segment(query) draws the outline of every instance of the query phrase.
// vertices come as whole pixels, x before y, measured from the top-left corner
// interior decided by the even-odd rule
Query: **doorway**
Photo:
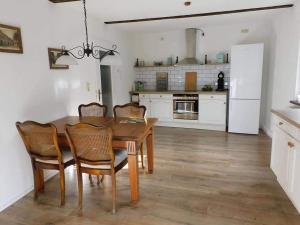
[[[102,65],[100,66],[101,74],[101,85],[102,99],[102,103],[107,106],[107,116],[112,116],[113,114],[113,107],[112,92],[111,73],[111,67],[106,65]]]

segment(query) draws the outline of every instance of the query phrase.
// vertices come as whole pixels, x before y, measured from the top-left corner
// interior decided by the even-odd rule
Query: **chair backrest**
[[[129,104],[121,105],[116,105],[113,110],[114,112],[114,117],[116,118],[120,117],[133,118],[144,118],[146,113],[146,107],[144,106],[140,106],[135,103],[127,103]]]
[[[88,116],[101,117],[106,117],[107,111],[107,106],[99,104],[94,102],[86,105],[82,104],[78,107],[79,116],[82,117]]]
[[[26,148],[31,157],[35,158],[50,159],[55,159],[62,160],[62,155],[58,145],[57,136],[57,131],[56,127],[52,124],[42,124],[32,121],[27,121],[22,123],[17,121],[16,126],[22,138]]]
[[[76,163],[99,164],[109,164],[114,163],[114,153],[112,147],[112,132],[111,128],[105,127],[98,127],[90,124],[80,123],[75,125],[66,125],[66,135],[69,143]]]

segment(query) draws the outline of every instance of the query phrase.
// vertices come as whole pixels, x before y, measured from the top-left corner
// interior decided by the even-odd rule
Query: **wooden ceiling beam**
[[[81,1],[79,0],[49,0],[50,2],[55,3],[61,3],[68,2]]]
[[[234,14],[248,12],[262,11],[269,10],[281,9],[286,8],[290,8],[294,6],[293,4],[287,4],[283,5],[279,5],[266,7],[253,8],[241,9],[237,10],[221,11],[205,13],[194,14],[182,15],[175,16],[159,17],[149,18],[135,19],[127,20],[113,21],[109,21],[103,22],[106,24],[114,24],[131,23],[144,22],[153,21],[164,20],[179,19],[186,18],[199,17],[214,16],[219,15]]]

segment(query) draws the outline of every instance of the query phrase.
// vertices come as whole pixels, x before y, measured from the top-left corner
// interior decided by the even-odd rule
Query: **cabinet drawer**
[[[152,99],[159,99],[172,100],[173,99],[173,95],[171,94],[151,94],[150,97]]]
[[[200,94],[199,97],[199,99],[207,100],[210,99],[222,100],[226,101],[227,99],[226,95],[205,95],[207,94],[203,95]]]
[[[150,94],[139,94],[139,98],[140,100],[145,99],[150,99]]]
[[[273,115],[273,124],[281,129],[294,138],[299,141],[300,139],[300,130],[296,127],[292,125],[286,121],[275,115]]]

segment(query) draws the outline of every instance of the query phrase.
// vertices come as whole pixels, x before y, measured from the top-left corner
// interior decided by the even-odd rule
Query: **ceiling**
[[[279,5],[293,3],[293,0],[191,0],[192,5],[188,7],[183,6],[184,0],[87,0],[87,4],[88,14],[99,18],[104,21],[109,21],[155,17],[170,16],[211,12],[218,11],[234,10],[248,8],[252,8]],[[238,14],[196,18],[181,19],[160,21],[144,22],[127,24],[107,25],[109,26],[113,26],[119,29],[132,31],[137,30],[161,30],[181,28],[185,28],[195,26],[202,26],[214,24],[234,23],[239,22],[252,21],[272,18],[277,13],[288,9],[281,9],[277,10],[245,13]],[[72,2],[70,3],[61,3],[61,4],[78,10],[82,10],[82,2]]]

